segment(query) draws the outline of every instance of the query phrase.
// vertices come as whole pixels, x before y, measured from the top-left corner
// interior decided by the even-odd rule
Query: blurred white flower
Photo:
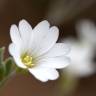
[[[12,41],[12,42],[9,46],[9,51],[10,53],[13,57],[18,67],[26,69],[28,69],[30,73],[34,75],[37,79],[43,82],[45,82],[49,80],[54,80],[58,78],[59,76],[58,71],[55,69],[60,69],[66,67],[69,63],[69,58],[65,56],[67,53],[69,49],[65,44],[61,43],[56,43],[56,42],[58,38],[59,32],[58,28],[54,26],[52,27],[50,27],[50,25],[46,20],[41,22],[33,29],[32,28],[28,22],[24,20],[21,20],[19,23],[19,27],[15,26],[17,25],[12,25],[10,30],[10,34]]]
[[[82,21],[78,22],[77,26],[76,26],[78,34],[78,36],[79,36],[81,41],[84,42],[89,43],[89,44],[93,46],[94,44],[96,47],[96,25],[90,20],[91,21],[87,20],[80,20]],[[90,43],[91,43],[92,44],[90,44]]]
[[[78,31],[79,40],[76,40],[72,38],[67,39],[64,41],[62,41],[70,45],[71,49],[71,51],[68,56],[71,58],[71,64],[64,70],[66,71],[73,76],[82,77],[88,76],[94,73],[95,71],[95,67],[92,61],[94,55],[94,51],[96,43],[96,28],[92,22],[86,20],[79,22],[77,25],[77,33]]]

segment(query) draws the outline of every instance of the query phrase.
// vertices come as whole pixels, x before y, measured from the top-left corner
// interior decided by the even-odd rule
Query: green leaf
[[[0,80],[1,82],[4,78],[5,73],[4,62],[1,67],[0,65]]]
[[[12,70],[14,66],[13,65],[13,59],[12,58],[8,58],[7,60],[6,58],[5,65],[5,69],[6,73],[5,71],[5,76],[8,76]]]
[[[4,55],[5,47],[1,47],[3,48],[0,48],[0,66],[2,64]]]
[[[17,67],[16,70],[17,73],[20,73],[25,75],[29,75],[29,71],[26,69],[24,69]]]
[[[5,66],[3,65],[5,65],[3,61],[4,51],[5,51],[5,47],[1,47],[3,48],[0,48],[0,81],[2,81],[4,77],[5,73]]]

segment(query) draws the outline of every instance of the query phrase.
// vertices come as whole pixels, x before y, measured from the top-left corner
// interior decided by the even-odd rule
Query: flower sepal
[[[0,48],[0,83],[3,79],[5,74],[5,66],[3,65],[5,65],[3,61],[3,58],[5,47],[1,47],[3,48]]]
[[[29,71],[26,69],[21,68],[17,66],[16,67],[16,73],[20,73],[24,75],[29,75]]]
[[[5,47],[1,47],[3,48],[0,48],[0,87],[8,80],[11,75],[13,75],[13,71],[15,67],[14,66],[13,61],[12,57],[11,59],[10,57],[5,60],[3,60],[4,58]]]

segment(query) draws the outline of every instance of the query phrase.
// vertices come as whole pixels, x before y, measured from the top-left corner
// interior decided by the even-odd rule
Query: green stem
[[[0,83],[0,91],[3,87],[4,89],[5,84],[6,86],[6,82],[8,82],[16,73],[16,71],[12,71],[9,75],[4,78]]]
[[[57,96],[72,96],[72,95],[74,92],[78,84],[78,79],[75,77],[71,75],[66,72],[64,73],[63,74],[62,72],[61,77],[58,83],[58,88],[57,93],[59,89],[59,93],[60,92]]]

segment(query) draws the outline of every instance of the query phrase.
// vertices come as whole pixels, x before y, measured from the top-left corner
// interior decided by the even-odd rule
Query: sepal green
[[[12,58],[9,57],[9,58],[5,60],[5,76],[7,76],[13,71],[14,67],[13,63],[14,63]]]
[[[4,78],[5,72],[5,65],[3,61],[4,55],[5,47],[1,47],[3,48],[0,48],[0,80],[1,82]]]
[[[19,67],[17,67],[16,70],[17,73],[20,73],[25,75],[29,75],[29,71],[27,69],[23,69]]]

